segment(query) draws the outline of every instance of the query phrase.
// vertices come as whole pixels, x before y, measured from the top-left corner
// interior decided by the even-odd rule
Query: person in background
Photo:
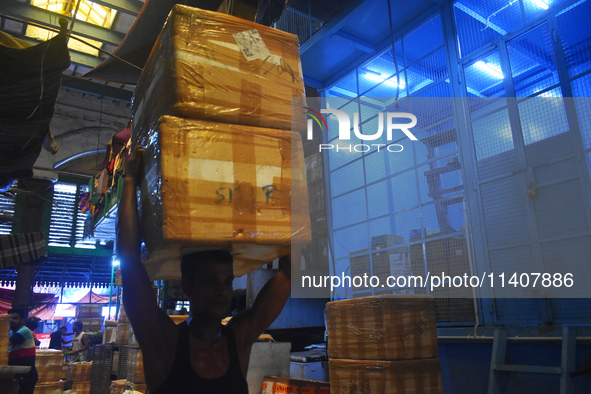
[[[89,348],[89,341],[87,336],[83,331],[83,323],[77,320],[73,325],[74,335],[71,342],[72,344],[72,353],[71,361],[76,362],[85,361],[85,350]]]
[[[152,284],[140,258],[140,247],[141,241],[137,200],[137,188],[141,181],[142,151],[137,150],[129,161],[118,211],[117,232],[117,244],[122,272],[124,305],[142,351],[146,380],[150,393],[155,394],[188,392],[193,393],[217,394],[221,393],[248,394],[246,377],[252,345],[282,311],[291,291],[291,263],[290,256],[281,257],[278,273],[266,283],[257,296],[252,307],[236,315],[224,326],[221,322],[230,311],[233,289],[233,256],[227,251],[219,250],[200,252],[183,256],[181,263],[181,287],[190,300],[190,315],[188,321],[178,325],[158,307],[153,295]]]
[[[68,334],[66,334],[67,329],[64,325],[50,335],[50,340],[49,349],[62,350],[64,344],[67,344],[73,342],[64,340],[64,336]],[[70,335],[72,335],[71,332]]]
[[[26,324],[25,322],[26,327],[30,329],[33,334],[34,342],[35,342],[35,346],[38,347],[40,346],[40,342],[37,338],[35,332],[38,327],[39,321],[40,320],[36,317],[32,316],[26,319]]]
[[[9,365],[30,366],[31,370],[28,373],[16,376],[19,382],[19,394],[32,394],[38,379],[38,375],[35,363],[36,350],[33,335],[30,329],[25,325],[27,313],[21,309],[11,309],[7,312],[10,316],[10,326],[11,330],[10,337]]]

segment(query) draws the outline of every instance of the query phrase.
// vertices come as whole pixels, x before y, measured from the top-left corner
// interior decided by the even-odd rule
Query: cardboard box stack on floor
[[[330,392],[329,383],[325,382],[312,381],[308,380],[284,378],[282,377],[268,376],[263,379],[262,392],[264,394],[297,393],[316,394],[329,394]]]
[[[1,315],[0,318],[0,366],[8,365],[8,357],[10,342],[9,343],[10,320],[10,315]]]
[[[430,296],[408,295],[395,295],[360,298],[331,302],[327,304],[327,320],[329,367],[331,392],[363,393],[368,392],[404,393],[409,391],[427,393],[443,393],[438,352],[434,299]]]
[[[34,390],[35,394],[61,394],[64,392],[64,388],[65,382],[60,380],[59,382],[38,382],[36,385]]]
[[[179,264],[181,254],[199,250],[228,249],[235,255],[235,276],[240,276],[288,252],[291,242],[308,242],[311,238],[304,162],[300,135],[290,130],[303,130],[305,126],[304,110],[292,112],[292,97],[305,98],[297,36],[231,16],[176,4],[170,14],[140,78],[134,95],[132,133],[132,145],[144,147],[146,182],[142,187],[141,211],[144,236],[149,255],[145,264],[151,279],[175,279],[180,277]]]
[[[90,384],[91,378],[92,362],[78,362],[72,363],[69,366],[68,380],[73,382],[71,390],[73,394],[85,394],[90,392]]]
[[[143,364],[143,358],[141,349],[137,348],[128,348],[128,358],[127,381],[134,385],[140,385],[145,384],[145,380]]]
[[[38,374],[38,382],[35,390],[44,390],[39,392],[53,393],[55,390],[59,390],[63,391],[63,382],[59,382],[61,378],[64,358],[63,352],[59,350],[45,349],[37,349],[36,353],[35,362]]]
[[[102,315],[102,310],[103,304],[81,304],[76,306],[76,321],[79,321],[83,323],[83,330],[89,332],[97,332],[101,331],[102,327],[103,320]]]
[[[127,345],[129,340],[130,328],[130,324],[129,319],[125,311],[123,304],[121,304],[118,315],[117,319],[116,338],[116,343],[119,345]]]

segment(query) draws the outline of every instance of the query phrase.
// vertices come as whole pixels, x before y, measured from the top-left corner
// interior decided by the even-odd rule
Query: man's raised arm
[[[142,179],[142,150],[137,150],[129,160],[126,176],[124,180],[123,189],[118,209],[117,232],[117,250],[121,264],[123,288],[123,303],[140,345],[148,344],[162,336],[158,329],[166,329],[167,326],[175,324],[158,308],[154,295],[151,282],[140,258],[141,238],[137,199],[137,189]]]
[[[243,338],[249,343],[256,341],[260,335],[269,327],[282,311],[289,296],[291,291],[291,255],[279,258],[279,271],[275,276],[268,280],[258,294],[252,308],[236,316],[236,321],[231,322],[242,335]]]

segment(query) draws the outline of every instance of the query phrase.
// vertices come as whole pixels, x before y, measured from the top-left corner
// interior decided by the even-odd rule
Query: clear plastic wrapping
[[[295,112],[292,119],[291,101],[293,97],[304,98],[305,94],[297,36],[235,17],[223,14],[180,5],[176,5],[171,12],[138,82],[133,101],[135,129],[148,129],[153,121],[166,114],[190,118],[207,119],[214,121],[290,130],[305,130],[304,111]]]
[[[333,359],[329,359],[330,392],[359,394],[363,393],[382,394],[392,394],[413,392],[434,394],[443,393],[440,362],[439,358],[429,358],[431,359],[386,361]]]
[[[429,358],[438,356],[438,349],[434,303],[434,298],[430,296],[412,295],[387,295],[338,301],[327,303],[327,309],[328,353],[331,358],[365,360],[392,360]]]
[[[303,151],[298,132],[165,116],[150,131],[138,137],[141,145],[146,147],[145,163],[146,181],[141,190],[141,214],[144,239],[149,252],[148,258],[144,263],[151,279],[172,279],[180,277],[180,258],[183,254],[199,250],[228,249],[234,254],[234,276],[240,276],[289,252],[291,243],[309,243],[311,236]]]

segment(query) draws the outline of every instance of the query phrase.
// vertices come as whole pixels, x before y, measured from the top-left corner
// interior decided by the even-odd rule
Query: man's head
[[[31,331],[35,331],[38,328],[39,320],[37,317],[32,316],[28,318],[27,317],[25,324]]]
[[[65,335],[67,330],[66,326],[61,326],[59,329],[59,330],[61,334],[61,335]]]
[[[183,291],[191,299],[191,315],[215,319],[222,319],[229,313],[232,299],[233,265],[233,257],[229,252],[220,250],[193,253],[183,256],[181,263],[181,272],[182,276],[181,283]]]
[[[76,334],[77,336],[81,331],[82,333],[83,328],[83,324],[81,321],[77,321],[73,323],[73,330]]]
[[[7,311],[10,316],[10,329],[14,332],[15,332],[25,325],[27,314],[24,309],[14,308]]]

